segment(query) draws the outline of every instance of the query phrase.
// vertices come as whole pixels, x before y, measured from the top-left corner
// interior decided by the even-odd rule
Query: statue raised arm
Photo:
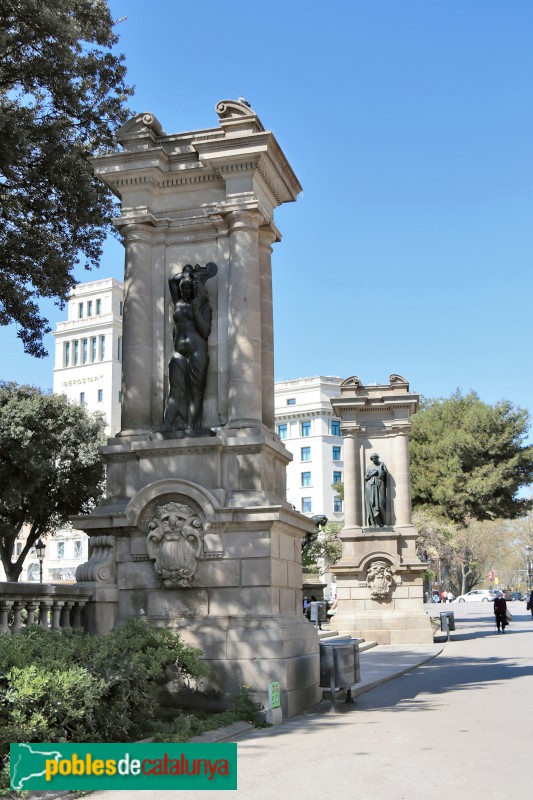
[[[218,267],[210,261],[205,267],[188,265],[184,266],[182,272],[169,278],[169,288],[174,308],[173,315],[174,326],[173,331],[174,352],[169,364],[169,389],[164,412],[164,431],[182,431],[190,435],[202,435],[202,411],[205,386],[209,361],[207,340],[211,330],[212,310],[205,285],[206,281],[217,273]]]

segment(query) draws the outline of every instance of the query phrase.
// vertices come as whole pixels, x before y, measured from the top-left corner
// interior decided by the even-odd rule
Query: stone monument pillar
[[[122,430],[102,449],[107,467],[107,499],[88,517],[76,518],[76,526],[90,534],[90,560],[79,568],[77,580],[93,587],[90,627],[99,634],[136,616],[180,632],[186,642],[201,648],[214,673],[208,688],[224,701],[244,683],[266,700],[269,682],[280,681],[284,713],[295,714],[318,698],[319,661],[317,633],[302,615],[301,538],[315,526],[286,502],[285,470],[291,456],[274,431],[274,389],[271,248],[281,238],[272,218],[276,206],[294,201],[302,189],[272,133],[264,129],[256,113],[244,102],[224,101],[217,104],[218,128],[168,135],[153,114],[138,114],[117,133],[122,151],[93,159],[95,172],[121,199],[121,216],[114,222],[123,236],[126,251],[123,348]]]
[[[410,392],[408,382],[399,375],[391,375],[389,385],[364,386],[356,376],[349,378],[340,385],[341,396],[331,400],[335,414],[341,418],[341,432],[344,438],[344,488],[345,524],[340,534],[343,545],[342,559],[335,565],[338,602],[335,625],[339,631],[383,644],[421,644],[434,642],[429,617],[423,609],[423,573],[427,567],[419,559],[416,550],[416,533],[411,520],[409,449],[410,417],[418,408],[418,396]]]

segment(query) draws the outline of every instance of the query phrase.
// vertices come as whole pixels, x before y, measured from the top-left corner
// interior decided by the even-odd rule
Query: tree
[[[108,188],[94,177],[89,159],[92,155],[112,150],[114,130],[131,115],[124,103],[133,90],[126,86],[123,57],[111,52],[117,41],[106,0],[0,0],[3,25],[0,32],[0,131],[2,143],[0,163],[0,326],[16,322],[26,352],[39,357],[46,355],[41,339],[50,329],[36,302],[39,298],[52,297],[63,303],[76,282],[71,271],[81,261],[87,269],[98,266],[106,233],[110,230],[116,204]]]
[[[412,498],[414,508],[430,510],[438,516],[464,527],[469,519],[486,520],[520,517],[533,507],[533,500],[517,497],[518,488],[533,482],[533,446],[524,444],[529,426],[529,415],[526,411],[505,400],[492,406],[482,402],[476,393],[472,392],[464,396],[458,391],[447,399],[431,399],[423,401],[421,408],[413,417],[411,434]]]
[[[455,594],[457,595],[466,593],[487,578],[490,567],[495,564],[503,564],[507,560],[509,547],[507,522],[501,520],[485,521],[470,520],[466,526],[460,528],[456,531],[451,550],[447,558],[447,565],[450,583]]]
[[[338,561],[342,554],[342,544],[338,536],[341,526],[335,523],[329,523],[322,527],[317,526],[316,531],[302,540],[302,564],[303,568],[311,571],[318,570],[321,565],[324,570],[328,570],[332,565]]]
[[[38,388],[2,382],[0,386],[0,483],[2,490],[0,497],[0,556],[8,581],[18,580],[26,556],[39,537],[47,534],[71,515],[88,512],[102,496],[104,487],[104,467],[97,449],[104,440],[105,423],[102,415],[88,413],[83,406],[70,403],[65,397],[43,392]],[[14,554],[15,539],[25,523],[28,527],[28,535],[18,559]]]

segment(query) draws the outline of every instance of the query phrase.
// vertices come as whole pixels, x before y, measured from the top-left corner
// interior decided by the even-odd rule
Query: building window
[[[287,424],[279,424],[278,427],[278,434],[281,440],[282,439],[286,439],[287,437],[287,432],[288,428]]]
[[[88,338],[87,340],[86,338],[82,340],[82,364],[86,364],[88,360]]]
[[[333,460],[341,460],[341,447],[339,446],[333,446],[332,449],[332,456]]]
[[[310,461],[311,459],[311,447],[302,447],[301,450],[301,461]]]
[[[100,336],[100,361],[103,361],[105,358],[105,335],[101,335],[103,336]]]
[[[312,511],[312,502],[311,497],[303,497],[302,500],[302,513],[311,513]]]
[[[311,485],[311,471],[301,472],[301,486],[304,487],[310,487]]]
[[[288,404],[286,405],[295,405],[296,403],[296,402],[295,398],[289,398],[291,399],[287,399],[286,403]]]
[[[62,560],[65,556],[65,542],[63,541],[58,541],[57,544],[57,558]]]
[[[95,362],[97,358],[97,338],[95,337],[91,337],[91,362]]]
[[[79,559],[83,557],[83,544],[81,540],[75,540],[74,543],[74,557],[75,559]]]
[[[121,403],[122,403],[122,392],[120,389],[118,392],[118,402]]]
[[[331,434],[336,436],[340,436],[341,435],[340,428],[340,421],[332,421],[331,424]]]
[[[118,361],[122,361],[122,337],[119,336],[117,340],[117,357]]]
[[[74,365],[78,365],[79,361],[79,341],[75,339],[74,346]]]
[[[311,421],[304,421],[302,422],[301,423],[301,436],[303,437],[307,437],[311,435]]]
[[[123,314],[123,301],[120,301],[119,306],[119,315],[122,316]]]
[[[103,389],[98,389],[98,402],[102,402],[103,400]]]
[[[333,471],[333,484],[341,483],[342,481],[342,472],[340,471]]]
[[[84,307],[83,309],[84,304],[83,303],[79,303],[78,306],[78,318],[81,319],[84,317]]]
[[[92,316],[93,304],[93,302],[91,301],[87,301],[87,315],[88,317]]]
[[[16,541],[15,544],[15,555],[18,556],[21,554],[23,545],[21,541]]]
[[[85,404],[85,392],[80,392],[80,404]]]
[[[100,315],[101,313],[101,299],[96,299],[96,315]]]
[[[338,497],[334,497],[333,506],[333,511],[336,513],[342,513],[342,500]]]
[[[64,366],[67,367],[70,365],[70,342],[66,342],[64,345]]]

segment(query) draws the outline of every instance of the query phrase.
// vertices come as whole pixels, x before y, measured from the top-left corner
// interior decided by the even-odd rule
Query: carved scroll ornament
[[[78,583],[83,582],[93,582],[111,584],[115,583],[115,537],[112,535],[98,535],[90,537],[89,546],[89,560],[77,567],[76,574],[76,579]]]
[[[375,599],[382,599],[389,595],[392,583],[393,573],[389,564],[383,560],[374,560],[370,565],[367,574],[367,585],[370,590],[371,597]]]
[[[203,550],[203,523],[197,513],[185,503],[169,502],[156,508],[148,523],[147,548],[148,555],[155,563],[155,571],[162,585],[166,588],[187,588],[193,584],[198,562]]]

